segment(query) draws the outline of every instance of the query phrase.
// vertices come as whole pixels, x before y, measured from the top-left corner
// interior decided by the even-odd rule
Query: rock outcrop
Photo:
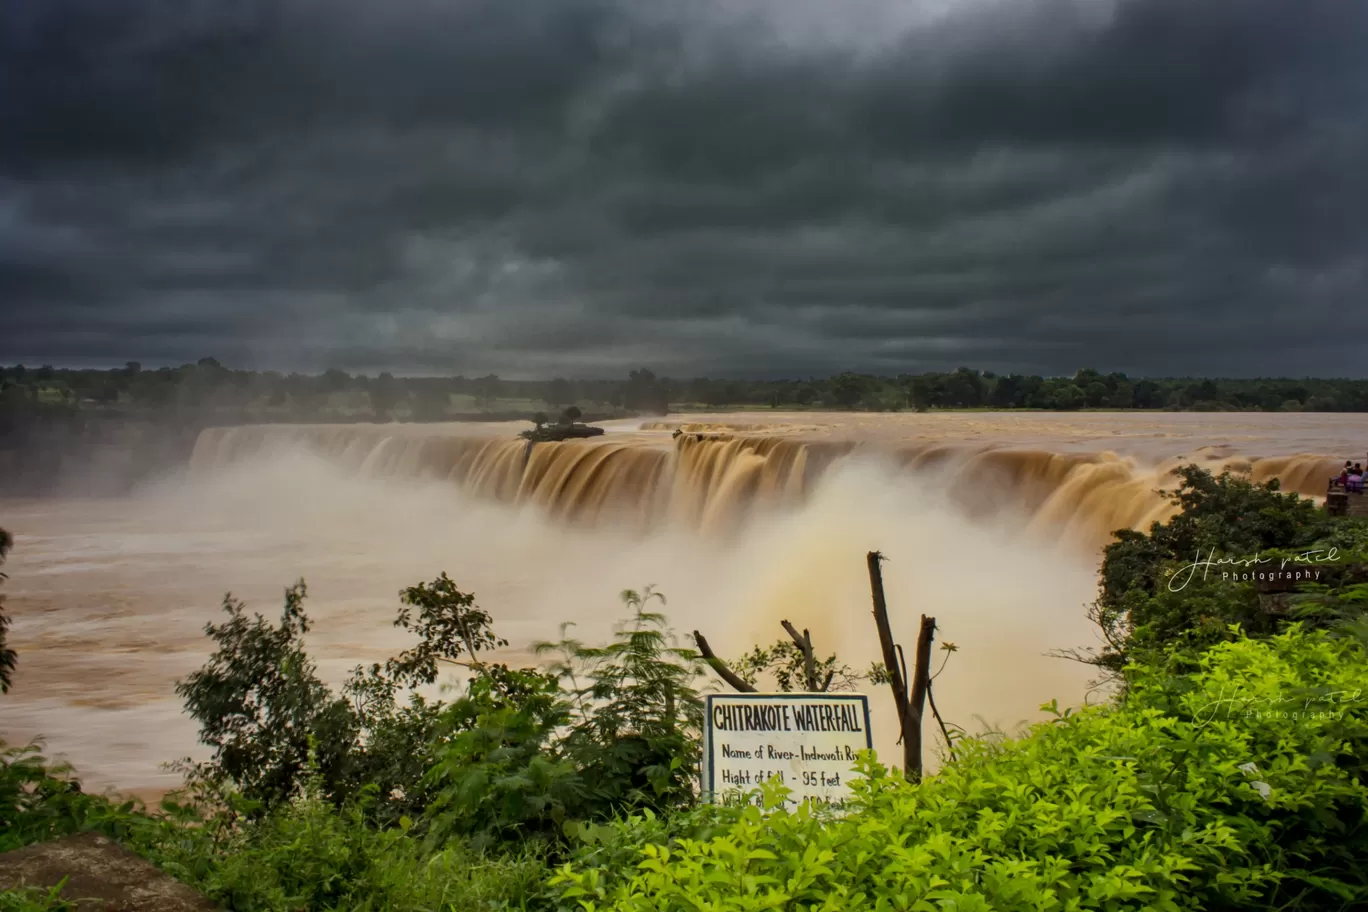
[[[205,897],[161,871],[149,862],[110,839],[93,833],[84,833],[0,854],[0,889],[34,887],[46,890],[66,881],[60,895],[82,912],[216,912],[217,907]]]

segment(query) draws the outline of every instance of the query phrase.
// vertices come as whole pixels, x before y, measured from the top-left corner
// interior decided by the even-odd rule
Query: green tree
[[[1133,388],[1133,401],[1135,407],[1145,409],[1162,408],[1166,403],[1166,399],[1159,385],[1152,380],[1144,379],[1135,384]]]
[[[937,390],[934,380],[926,376],[916,377],[911,381],[909,397],[912,407],[919,412],[925,412],[934,404]]]
[[[1020,376],[1014,374],[997,378],[993,384],[989,397],[990,404],[998,408],[1011,408],[1020,406],[1024,401],[1024,392],[1022,380]]]
[[[486,410],[492,409],[494,401],[502,394],[503,385],[498,376],[492,373],[477,379],[476,384],[481,407]]]
[[[1134,407],[1133,388],[1129,381],[1122,380],[1116,384],[1115,388],[1108,394],[1108,406],[1119,409],[1129,409]]]
[[[8,647],[7,638],[10,620],[4,609],[4,595],[0,592],[0,693],[7,693],[12,683],[12,677],[16,664],[16,653]],[[5,529],[0,528],[0,565],[3,565],[13,542],[12,537]],[[0,585],[7,579],[7,575],[0,571]]]
[[[344,392],[350,388],[352,383],[352,377],[344,371],[334,368],[328,368],[320,378],[322,389],[329,394]]]
[[[567,405],[573,403],[576,399],[572,384],[564,378],[556,378],[549,383],[544,394],[544,400],[553,407]]]
[[[832,379],[829,384],[829,390],[833,401],[845,409],[854,409],[868,390],[870,385],[866,377],[847,372]]]
[[[387,420],[392,414],[393,410],[401,398],[401,391],[398,383],[390,372],[383,372],[370,385],[368,393],[372,409],[377,420]]]
[[[186,710],[201,726],[200,741],[213,749],[213,759],[205,764],[183,763],[201,781],[231,780],[249,798],[267,808],[290,798],[314,751],[328,792],[337,793],[348,772],[345,767],[358,727],[347,701],[331,696],[304,650],[302,639],[311,627],[303,608],[306,590],[303,580],[286,590],[284,610],[279,625],[272,628],[259,614],[249,621],[243,604],[226,595],[223,605],[228,621],[205,626],[207,635],[219,646],[205,667],[176,684],[176,692],[185,702]]]
[[[1085,392],[1075,384],[1069,383],[1057,389],[1052,398],[1052,405],[1055,409],[1064,410],[1076,410],[1082,407],[1086,402]]]
[[[449,417],[450,395],[442,381],[434,380],[425,380],[417,386],[412,416],[418,421],[443,421]]]
[[[1261,610],[1254,589],[1216,582],[1208,572],[1197,576],[1197,561],[1219,557],[1252,559],[1271,549],[1308,548],[1330,533],[1334,525],[1312,501],[1280,492],[1276,478],[1265,485],[1229,472],[1216,476],[1194,464],[1177,469],[1178,489],[1162,492],[1180,511],[1164,523],[1154,523],[1148,531],[1121,530],[1114,533],[1116,540],[1103,551],[1099,596],[1090,613],[1102,631],[1106,646],[1094,663],[1117,672],[1137,653],[1148,654],[1180,646],[1199,648],[1229,638],[1229,625],[1239,623],[1249,630],[1266,632],[1275,628],[1274,619]]]
[[[242,603],[226,595],[223,606],[227,621],[204,628],[217,647],[205,665],[175,686],[188,714],[200,723],[200,741],[214,750],[206,763],[180,763],[198,786],[216,793],[229,783],[260,812],[266,812],[292,797],[308,774],[317,776],[323,795],[339,807],[360,794],[367,784],[379,790],[375,815],[395,817],[403,810],[418,811],[426,798],[423,777],[434,761],[434,750],[449,731],[440,707],[428,703],[410,688],[435,683],[440,666],[463,661],[483,669],[479,654],[508,644],[492,634],[489,615],[443,573],[437,580],[404,589],[396,625],[416,635],[420,642],[382,665],[355,668],[340,697],[323,685],[303,644],[311,625],[303,606],[307,590],[302,580],[286,590],[281,622],[272,626],[259,613],[249,618]],[[399,705],[395,698],[403,689],[411,689],[407,705]]]
[[[961,367],[948,376],[945,381],[943,391],[944,405],[961,408],[980,406],[984,402],[985,384],[977,372],[966,367]]]
[[[623,404],[629,409],[663,415],[668,413],[668,395],[663,385],[652,372],[644,369],[631,371],[623,396]]]
[[[1105,383],[1098,381],[1092,381],[1084,390],[1085,405],[1090,408],[1099,408],[1109,404],[1109,391]]]

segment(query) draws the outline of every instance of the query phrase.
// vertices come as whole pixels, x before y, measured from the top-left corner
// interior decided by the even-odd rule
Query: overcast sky
[[[615,376],[640,365],[674,376],[769,376],[978,368],[1066,374],[1083,365],[1144,375],[1365,375],[1368,356],[1368,2],[1346,0],[7,0],[0,2],[0,362],[107,365],[180,363],[210,354],[236,367],[553,376]]]

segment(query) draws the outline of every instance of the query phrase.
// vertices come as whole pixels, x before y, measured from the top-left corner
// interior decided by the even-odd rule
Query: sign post
[[[866,695],[817,693],[740,693],[706,695],[702,774],[704,795],[715,801],[728,792],[750,792],[776,776],[791,792],[788,800],[795,805],[806,801],[840,806],[850,797],[849,781],[858,774],[852,771],[859,751],[872,748],[868,699]]]

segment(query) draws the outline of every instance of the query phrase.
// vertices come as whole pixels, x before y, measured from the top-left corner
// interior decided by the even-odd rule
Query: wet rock
[[[49,889],[67,879],[60,896],[75,905],[79,912],[214,912],[218,908],[204,896],[159,870],[154,865],[109,839],[90,832],[30,846],[0,855],[0,888],[11,889],[30,887]]]

